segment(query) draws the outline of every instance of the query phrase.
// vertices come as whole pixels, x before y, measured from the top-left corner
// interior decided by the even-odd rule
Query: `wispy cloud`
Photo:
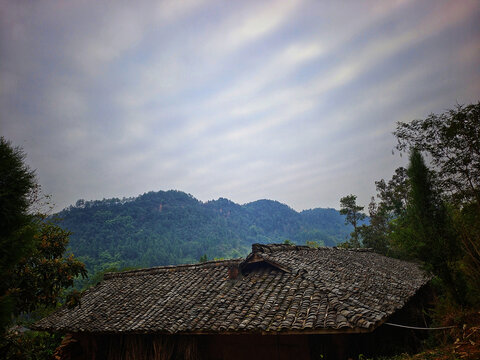
[[[374,181],[387,176],[404,160],[392,155],[394,123],[442,111],[457,103],[478,101],[480,77],[480,25],[480,5],[475,1],[303,1],[262,1],[221,2],[214,0],[127,3],[69,2],[46,1],[31,3],[3,1],[0,7],[0,117],[2,133],[24,148],[46,191],[52,193],[60,208],[80,199],[135,195],[150,190],[175,188],[189,192],[203,200],[224,196],[242,202],[268,197],[283,201],[298,209],[320,206],[338,206],[339,197],[354,192],[366,203],[374,190]]]
[[[271,33],[277,29],[284,23],[289,20],[292,12],[295,9],[296,1],[281,0],[279,1],[259,2],[255,4],[253,8],[250,8],[246,11],[239,14],[232,14],[222,26],[226,31],[222,33],[217,33],[207,45],[207,49],[212,48],[218,52],[232,53],[241,47],[253,41],[261,41],[263,37]]]

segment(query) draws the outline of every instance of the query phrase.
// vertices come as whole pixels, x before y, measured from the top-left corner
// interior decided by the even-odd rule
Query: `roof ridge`
[[[349,251],[356,252],[370,252],[375,253],[374,249],[372,248],[363,248],[359,247],[355,248],[347,248],[336,246],[332,247],[334,249]]]
[[[235,259],[213,260],[201,263],[188,264],[170,265],[131,270],[119,272],[109,272],[104,274],[104,280],[120,277],[128,277],[132,276],[153,274],[166,271],[182,271],[191,269],[239,264],[247,259],[240,258]],[[267,254],[282,251],[301,251],[299,250],[315,251],[336,250],[358,252],[373,252],[373,250],[369,248],[356,248],[328,247],[325,246],[316,248],[304,245],[288,244],[280,244],[276,243],[270,244],[262,244],[256,243],[252,245],[252,253],[262,253]]]
[[[313,247],[305,245],[287,244],[277,244],[279,243],[265,244],[256,243],[252,245],[252,253],[270,253],[280,251],[294,251],[307,250],[311,251],[330,250],[342,250],[360,252],[374,252],[373,248],[345,248],[337,246],[325,246]]]
[[[269,252],[284,251],[299,250],[303,250],[314,249],[310,247],[305,245],[277,244],[279,243],[267,244],[254,243],[253,245],[252,243],[252,253],[264,253]]]
[[[237,259],[213,260],[201,263],[187,264],[174,265],[170,265],[147,268],[130,270],[121,272],[108,272],[103,275],[105,280],[113,278],[123,277],[127,277],[141,275],[146,275],[170,271],[183,271],[191,269],[202,268],[207,268],[219,266],[237,265],[244,259],[240,258]]]

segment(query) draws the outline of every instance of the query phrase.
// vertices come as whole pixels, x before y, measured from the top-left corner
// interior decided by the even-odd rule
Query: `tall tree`
[[[409,123],[398,123],[395,133],[398,140],[397,149],[407,151],[412,148],[416,148],[426,153],[438,176],[438,180],[435,185],[443,198],[447,200],[450,210],[453,214],[453,227],[459,235],[458,242],[462,244],[464,256],[462,263],[463,272],[470,281],[470,294],[475,293],[471,298],[477,298],[476,302],[480,302],[480,178],[480,102],[466,106],[460,105],[439,115],[432,114],[425,119],[415,120]]]
[[[8,326],[14,323],[27,325],[36,319],[35,310],[51,311],[56,307],[66,288],[73,285],[74,277],[79,275],[86,276],[85,266],[71,255],[64,258],[64,254],[68,241],[68,233],[38,213],[42,205],[39,187],[36,182],[34,173],[24,163],[25,155],[21,149],[13,146],[3,138],[0,138],[0,215],[2,219],[0,224],[0,353],[4,359],[32,359],[47,358],[59,344],[60,338],[54,335],[31,332],[19,333],[9,331]],[[66,303],[74,304],[75,297],[71,296]],[[15,316],[21,314],[26,316]]]
[[[404,256],[421,260],[427,270],[436,275],[442,280],[446,288],[459,303],[463,302],[465,289],[463,277],[459,269],[459,261],[462,255],[457,239],[457,234],[453,226],[448,210],[435,185],[435,173],[428,169],[421,154],[417,149],[412,149],[410,156],[410,163],[407,171],[410,185],[408,195],[408,202],[405,214],[396,220],[393,234],[396,245],[404,252]]]
[[[354,231],[351,233],[350,244],[353,247],[360,247],[359,232],[359,222],[365,219],[366,215],[360,212],[365,208],[356,204],[357,196],[352,194],[349,195],[341,198],[340,201],[340,214],[345,215],[345,223],[353,225]]]
[[[73,285],[73,278],[80,275],[86,277],[85,266],[71,255],[67,257],[64,256],[70,233],[63,230],[57,225],[50,221],[46,221],[44,216],[32,211],[38,203],[39,188],[36,182],[34,173],[24,163],[25,155],[21,149],[14,147],[2,137],[0,143],[0,213],[2,217],[0,228],[0,286],[1,332],[5,329],[14,315],[31,312],[40,306],[55,308],[63,290]]]
[[[33,221],[33,215],[29,213],[31,195],[37,190],[34,172],[24,164],[25,155],[21,149],[13,146],[1,136],[0,141],[0,214],[1,218],[0,225],[0,332],[4,329],[10,318],[13,307],[13,299],[9,290],[9,284],[13,269],[20,259],[29,255],[33,251],[35,243],[34,235],[37,227]]]

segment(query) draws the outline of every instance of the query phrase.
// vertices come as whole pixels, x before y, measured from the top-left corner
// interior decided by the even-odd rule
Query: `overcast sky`
[[[0,0],[0,134],[24,149],[45,193],[52,195],[58,211],[82,198],[87,200],[138,195],[148,191],[179,189],[203,201],[225,197],[240,204],[264,198],[282,201],[297,210],[319,207],[339,207],[339,198],[354,192],[364,206],[375,192],[374,180],[390,178],[397,166],[406,164],[406,158],[393,153],[395,123],[440,113],[456,105],[480,101],[480,1],[428,1],[207,1],[8,1]]]

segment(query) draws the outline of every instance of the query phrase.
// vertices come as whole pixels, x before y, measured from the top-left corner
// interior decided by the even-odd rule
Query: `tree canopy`
[[[59,302],[64,290],[73,285],[74,278],[80,275],[86,276],[85,266],[71,255],[64,257],[70,234],[51,221],[45,221],[45,216],[39,213],[34,213],[34,205],[37,205],[40,192],[34,173],[25,164],[25,155],[21,149],[14,147],[2,137],[0,143],[0,212],[3,218],[1,223],[0,242],[1,259],[0,264],[0,302],[2,314],[1,331],[3,332],[11,322],[13,317],[23,313],[29,313],[40,307],[53,309]]]
[[[345,223],[352,225],[354,230],[351,234],[350,243],[348,244],[354,247],[360,247],[359,232],[359,222],[365,219],[366,215],[360,212],[365,208],[356,204],[357,195],[350,195],[340,198],[340,214],[345,215]]]
[[[480,212],[480,102],[466,106],[462,105],[441,114],[432,114],[425,119],[418,119],[407,123],[399,122],[394,133],[398,140],[397,149],[404,151],[413,148],[428,154],[434,167],[438,174],[439,183],[436,185],[441,188],[445,196],[449,196],[454,203],[462,203],[475,201]]]
[[[12,289],[10,290],[15,299],[15,307],[14,314],[18,314],[32,312],[39,307],[46,307],[55,308],[59,302],[64,290],[73,286],[75,278],[79,276],[85,278],[87,275],[85,265],[78,260],[71,254],[64,256],[69,239],[70,232],[64,230],[54,222],[50,221],[42,221],[39,225],[39,229],[35,236],[37,241],[37,245],[34,249],[31,255],[20,260],[16,266],[11,278]]]
[[[446,201],[445,205],[451,219],[450,231],[456,231],[456,242],[460,244],[463,257],[461,263],[457,264],[465,277],[469,279],[469,287],[472,299],[480,302],[480,135],[480,101],[475,104],[459,105],[441,114],[432,114],[425,119],[415,120],[409,123],[398,123],[394,134],[398,140],[397,149],[404,151],[408,149],[416,149],[426,154],[431,161],[436,179],[434,186],[440,197]]]
[[[0,331],[4,328],[9,321],[14,305],[9,286],[13,268],[23,258],[29,256],[34,249],[35,241],[34,237],[36,226],[33,220],[33,215],[29,212],[31,196],[37,190],[34,172],[24,163],[25,155],[21,149],[13,146],[1,136],[0,141],[0,215],[2,219],[0,223]]]
[[[457,233],[446,205],[442,198],[439,190],[435,185],[435,173],[428,169],[420,152],[412,148],[410,155],[410,161],[407,173],[409,181],[408,202],[405,212],[394,222],[392,237],[394,246],[400,251],[400,255],[409,258],[421,260],[427,270],[439,277],[458,303],[463,303],[465,295],[465,286],[461,272],[458,267],[458,263],[462,256],[460,244]]]

